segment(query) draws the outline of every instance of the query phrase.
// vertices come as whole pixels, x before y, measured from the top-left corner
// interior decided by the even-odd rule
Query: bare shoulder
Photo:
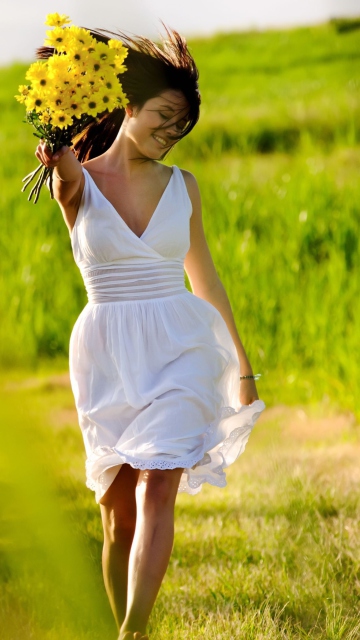
[[[199,191],[199,189],[197,181],[195,175],[190,172],[186,170],[182,169],[180,169],[181,172],[189,192],[190,194],[190,191],[195,192]]]
[[[190,172],[181,168],[181,172],[185,182],[189,196],[193,206],[193,212],[199,210],[201,207],[201,203],[200,192],[197,180],[195,176]]]

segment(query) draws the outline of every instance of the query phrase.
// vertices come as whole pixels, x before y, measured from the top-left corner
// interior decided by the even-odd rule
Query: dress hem
[[[163,470],[179,468],[183,468],[183,475],[179,483],[178,493],[186,492],[192,495],[198,494],[204,482],[223,489],[227,484],[226,477],[224,471],[231,464],[243,453],[252,430],[260,413],[264,410],[265,406],[262,400],[257,400],[251,405],[243,405],[242,409],[252,408],[257,410],[251,414],[245,423],[231,431],[223,441],[218,443],[209,451],[208,441],[213,431],[215,425],[219,423],[219,419],[209,424],[205,432],[205,441],[201,451],[198,455],[173,461],[162,459],[141,461],[117,450],[115,446],[107,449],[110,454],[118,456],[119,460],[102,469],[97,481],[90,477],[89,468],[94,464],[89,458],[86,462],[87,474],[86,486],[95,492],[97,502],[101,499],[116,477],[105,487],[103,483],[106,477],[106,472],[124,464],[129,464],[132,468],[142,470]],[[239,413],[227,406],[224,410],[227,416],[223,415],[221,419],[237,416]],[[238,441],[238,446],[235,454],[228,460],[227,455]],[[205,473],[199,473],[195,478],[191,472],[203,467]],[[213,461],[215,455],[220,459],[215,466],[209,467]]]

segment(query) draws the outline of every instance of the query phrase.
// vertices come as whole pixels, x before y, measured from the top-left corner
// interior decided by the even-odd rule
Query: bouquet
[[[32,125],[36,131],[34,135],[44,140],[53,153],[65,145],[71,146],[73,138],[98,117],[117,108],[125,107],[128,102],[118,78],[126,69],[123,63],[128,51],[120,40],[110,39],[106,44],[95,39],[88,30],[74,26],[66,26],[71,22],[68,16],[56,13],[47,15],[45,24],[55,28],[46,32],[45,46],[53,48],[53,55],[45,60],[40,60],[32,64],[27,71],[25,77],[29,84],[20,86],[16,99],[26,107],[26,122]],[[43,184],[49,179],[50,194],[53,199],[52,180],[53,169],[41,164],[23,179],[24,184],[22,191],[37,177],[36,183],[31,189],[28,199],[37,202]]]

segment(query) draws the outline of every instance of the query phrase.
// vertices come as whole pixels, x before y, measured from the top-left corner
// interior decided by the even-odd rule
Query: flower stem
[[[33,171],[23,178],[22,181],[23,182],[27,181],[29,178],[29,180],[26,185],[25,184],[22,190],[23,191],[29,183],[41,169],[44,166],[40,163],[38,167]]]

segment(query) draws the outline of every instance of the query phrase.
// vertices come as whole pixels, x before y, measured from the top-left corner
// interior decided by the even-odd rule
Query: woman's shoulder
[[[198,184],[196,178],[194,174],[187,170],[177,167],[181,173],[188,191],[189,195],[191,199],[194,197],[198,196],[199,192],[199,189]]]

